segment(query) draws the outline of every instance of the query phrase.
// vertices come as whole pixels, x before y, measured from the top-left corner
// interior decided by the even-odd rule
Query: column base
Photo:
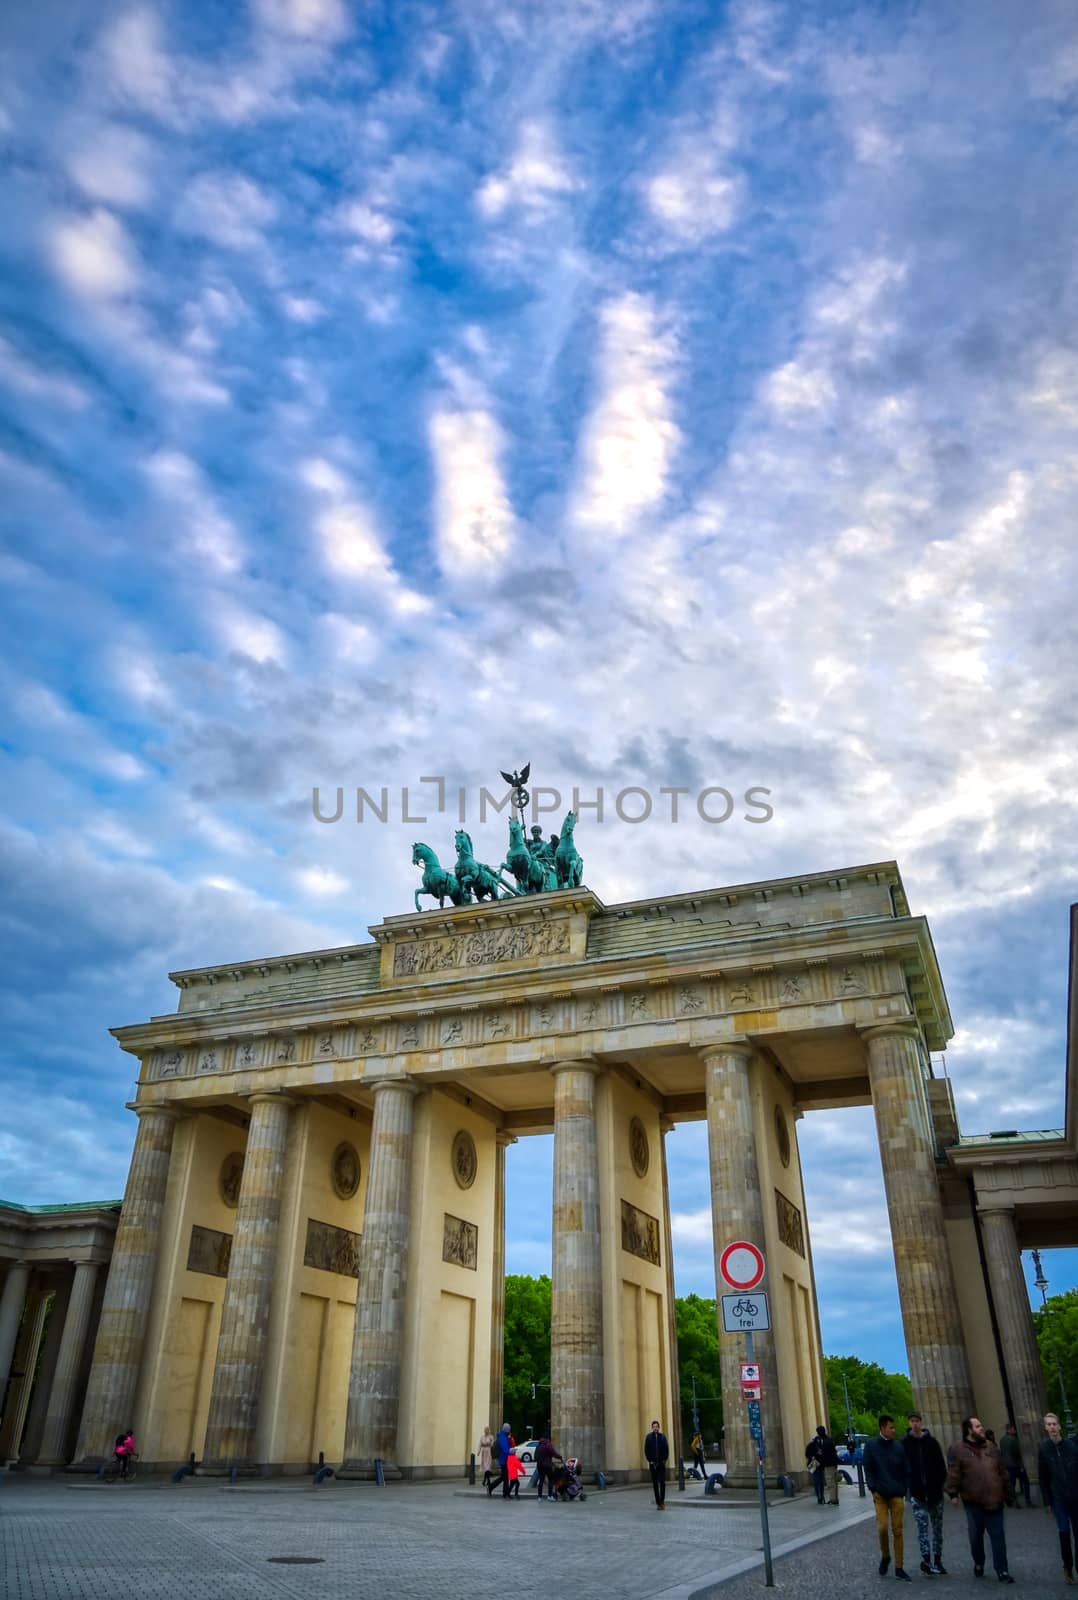
[[[354,1458],[345,1462],[336,1470],[335,1475],[338,1479],[358,1481],[376,1481],[376,1472],[374,1460]],[[401,1469],[396,1463],[384,1460],[381,1464],[383,1478],[387,1481],[401,1481],[404,1475]]]
[[[246,1478],[263,1478],[272,1476],[279,1470],[270,1465],[246,1459],[240,1460],[209,1460],[196,1464],[196,1475],[202,1477],[230,1477],[234,1470],[238,1476]]]

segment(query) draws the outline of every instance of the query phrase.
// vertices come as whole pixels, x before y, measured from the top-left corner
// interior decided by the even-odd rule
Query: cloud
[[[608,302],[601,311],[597,399],[582,429],[578,484],[574,496],[574,518],[580,527],[615,536],[629,531],[643,513],[663,503],[673,463],[682,435],[674,418],[671,392],[677,375],[678,351],[676,338],[650,297],[632,293]]]
[[[107,124],[80,131],[79,141],[68,157],[67,170],[72,179],[90,199],[112,205],[136,208],[144,206],[152,194],[150,169],[153,157],[150,142],[130,126]]]
[[[500,468],[500,459],[506,445],[500,427],[488,411],[477,409],[465,411],[435,410],[430,422],[430,439],[435,468],[435,517],[438,562],[447,582],[462,586],[474,579],[484,581],[496,577],[508,560],[515,543],[515,521]]]
[[[135,250],[123,226],[115,216],[102,206],[83,216],[69,216],[54,223],[49,236],[49,249],[54,268],[78,294],[92,300],[109,300],[131,294],[141,282],[141,272]]]
[[[196,463],[178,450],[160,450],[146,460],[144,470],[161,495],[173,504],[182,516],[182,527],[177,540],[178,552],[183,559],[207,564],[212,569],[224,574],[236,572],[242,563],[242,546],[233,523],[220,512],[207,488],[204,478]]]
[[[264,242],[264,232],[277,216],[277,202],[259,186],[241,174],[226,172],[203,173],[190,183],[181,198],[176,213],[177,225],[183,230],[203,237],[228,249],[247,252],[258,249]]]
[[[482,216],[496,220],[509,210],[520,210],[535,219],[546,216],[559,201],[578,190],[581,186],[557,151],[550,129],[537,121],[526,121],[520,128],[516,151],[504,167],[483,180],[476,193],[476,204]]]
[[[349,21],[347,9],[341,0],[255,0],[255,13],[265,25],[284,35],[334,44],[349,32]]]

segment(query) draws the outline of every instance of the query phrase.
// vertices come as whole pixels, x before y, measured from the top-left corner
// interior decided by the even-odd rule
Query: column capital
[[[756,1052],[756,1048],[747,1037],[739,1035],[725,1040],[717,1041],[698,1047],[697,1054],[705,1068],[712,1057],[720,1055],[733,1057],[747,1063]]]
[[[510,1145],[518,1142],[518,1136],[503,1129],[495,1129],[495,1139],[496,1145],[504,1149]]]
[[[891,1037],[901,1037],[919,1040],[921,1031],[915,1018],[906,1016],[884,1021],[874,1024],[860,1026],[856,1029],[867,1044],[878,1038]]]
[[[676,1126],[674,1119],[665,1113],[661,1113],[659,1120],[660,1133],[664,1135],[674,1130]]]
[[[978,1217],[984,1217],[992,1215],[1003,1215],[1013,1219],[1015,1214],[1015,1208],[1013,1204],[997,1202],[992,1199],[985,1202],[978,1201],[976,1209]]]
[[[125,1108],[131,1110],[139,1118],[151,1114],[157,1114],[176,1121],[182,1120],[186,1113],[182,1109],[167,1102],[140,1102],[135,1101],[126,1103]]]
[[[373,1080],[368,1086],[375,1097],[379,1092],[390,1088],[402,1091],[413,1095],[417,1095],[422,1092],[423,1086],[410,1077],[406,1076],[398,1077],[384,1077]]]
[[[299,1103],[295,1096],[279,1090],[258,1090],[246,1097],[245,1102],[249,1107],[260,1103],[281,1104],[291,1108]]]
[[[549,1068],[552,1077],[563,1071],[572,1070],[587,1072],[597,1077],[605,1070],[604,1065],[592,1056],[581,1056],[583,1057],[560,1060],[551,1064]]]

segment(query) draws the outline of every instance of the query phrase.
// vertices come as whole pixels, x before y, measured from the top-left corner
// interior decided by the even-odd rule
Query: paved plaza
[[[212,1481],[100,1485],[93,1480],[34,1480],[8,1474],[0,1488],[0,1592],[5,1600],[475,1600],[476,1595],[618,1597],[618,1600],[741,1600],[764,1589],[758,1509],[750,1500],[704,1503],[699,1484],[679,1496],[675,1486],[665,1515],[657,1514],[648,1487],[589,1493],[586,1503],[550,1505],[524,1496],[518,1504],[453,1485],[237,1484]],[[851,1494],[837,1510],[817,1507],[811,1495],[770,1505],[777,1593],[856,1597],[892,1593],[878,1576],[870,1502]],[[1053,1523],[1042,1511],[1011,1513],[1007,1519],[1017,1586],[1035,1595],[1063,1590]],[[985,1583],[974,1583],[958,1513],[947,1512],[945,1579],[921,1580],[914,1543],[907,1564],[917,1581],[932,1581],[950,1593],[984,1593]],[[272,1557],[318,1558],[317,1564],[279,1564]]]

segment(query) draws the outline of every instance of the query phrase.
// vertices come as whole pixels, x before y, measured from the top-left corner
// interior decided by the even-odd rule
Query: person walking
[[[908,1463],[902,1444],[896,1439],[894,1418],[883,1413],[878,1420],[879,1434],[865,1444],[863,1465],[865,1480],[873,1498],[880,1551],[879,1574],[885,1577],[891,1562],[891,1540],[893,1545],[896,1580],[911,1581],[903,1566],[904,1554],[903,1519],[905,1497],[908,1490]]]
[[[650,1431],[645,1438],[644,1451],[650,1470],[656,1506],[659,1511],[665,1511],[666,1465],[669,1455],[669,1444],[658,1420],[653,1420]]]
[[[805,1456],[815,1493],[817,1504],[822,1505],[824,1501],[824,1470],[821,1458],[821,1440],[819,1436],[824,1430],[819,1426],[815,1435],[808,1442],[805,1448]]]
[[[987,1530],[990,1542],[994,1569],[1000,1582],[1014,1583],[1008,1569],[1003,1508],[1009,1493],[1009,1485],[998,1446],[988,1440],[983,1424],[976,1416],[963,1419],[961,1440],[951,1445],[948,1454],[947,1492],[952,1505],[961,1500],[965,1509],[970,1548],[976,1578],[983,1576],[985,1563],[984,1537]]]
[[[945,1575],[946,1570],[942,1563],[943,1517],[943,1492],[947,1477],[947,1467],[940,1444],[924,1426],[920,1412],[911,1412],[908,1417],[908,1431],[903,1441],[909,1472],[909,1498],[913,1507],[921,1558],[920,1569],[925,1576]]]
[[[493,1452],[495,1437],[487,1422],[480,1439],[478,1452],[483,1476],[483,1484],[485,1488],[490,1482],[492,1474]]]
[[[698,1429],[694,1434],[691,1443],[691,1452],[694,1464],[694,1474],[698,1472],[706,1483],[707,1476],[706,1462],[703,1441],[701,1433]]]
[[[1038,1456],[1039,1482],[1044,1506],[1052,1511],[1056,1521],[1065,1582],[1072,1585],[1075,1581],[1074,1566],[1075,1549],[1078,1544],[1078,1441],[1063,1437],[1058,1416],[1053,1412],[1044,1415],[1045,1438],[1040,1447]]]
[[[520,1483],[524,1475],[525,1469],[520,1459],[512,1449],[506,1463],[507,1482],[508,1486],[507,1498],[513,1498],[519,1500],[520,1492]]]
[[[838,1454],[837,1447],[823,1425],[818,1425],[816,1432],[820,1447],[819,1458],[823,1471],[825,1499],[827,1504],[838,1506]]]
[[[544,1435],[538,1442],[536,1456],[537,1493],[540,1500],[544,1499],[544,1482],[546,1486],[546,1499],[553,1501],[556,1497],[554,1491],[554,1475],[553,1462],[563,1463],[563,1457],[556,1452],[550,1439]]]
[[[503,1498],[508,1499],[511,1488],[511,1480],[508,1468],[508,1461],[513,1452],[510,1424],[506,1421],[502,1426],[495,1440],[495,1454],[500,1473],[487,1484],[487,1492],[490,1497],[496,1487],[501,1486]]]
[[[1030,1479],[1025,1469],[1017,1426],[1013,1421],[1009,1421],[999,1442],[999,1448],[1008,1477],[1015,1508],[1019,1506],[1017,1490],[1021,1487],[1027,1509],[1032,1507]]]

